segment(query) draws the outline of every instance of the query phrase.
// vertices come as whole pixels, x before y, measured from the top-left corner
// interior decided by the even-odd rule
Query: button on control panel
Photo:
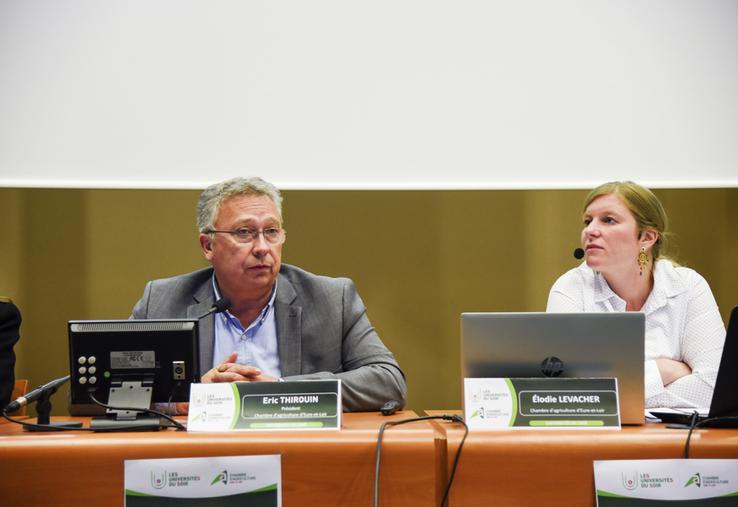
[[[96,356],[79,356],[77,359],[77,364],[82,365],[78,369],[79,377],[77,380],[78,384],[83,385],[90,384],[88,385],[93,385],[97,383],[98,379],[95,375],[97,371],[97,367],[93,366],[96,362]]]

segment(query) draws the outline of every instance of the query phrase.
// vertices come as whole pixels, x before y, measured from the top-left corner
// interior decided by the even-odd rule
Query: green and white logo
[[[281,503],[281,457],[277,455],[257,455],[253,456],[232,456],[189,458],[171,458],[144,460],[124,460],[124,477],[125,507],[162,507],[166,506],[199,507],[205,505],[224,507],[242,507],[246,505],[254,507],[279,507]]]
[[[228,472],[227,470],[223,470],[215,476],[215,477],[210,484],[212,486],[219,482],[225,485],[229,484],[228,483]]]
[[[689,479],[685,484],[684,487],[688,487],[692,485],[696,485],[697,487],[701,487],[701,478],[699,473],[692,475]]]

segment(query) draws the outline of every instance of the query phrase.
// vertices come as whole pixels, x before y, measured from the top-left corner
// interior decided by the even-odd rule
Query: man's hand
[[[659,358],[655,360],[659,370],[664,387],[670,384],[683,376],[690,375],[692,372],[691,368],[685,363],[671,359],[665,358]]]
[[[228,358],[216,367],[208,371],[201,379],[201,383],[234,382],[253,382],[276,381],[279,379],[266,375],[262,374],[261,370],[253,366],[240,364],[236,363],[238,354],[233,351]]]

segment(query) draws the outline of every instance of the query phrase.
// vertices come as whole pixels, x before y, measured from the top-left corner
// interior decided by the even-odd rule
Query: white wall
[[[235,174],[259,174],[283,188],[581,188],[612,179],[634,179],[651,187],[738,186],[738,3],[733,0],[213,0],[0,0],[0,186],[199,188]]]

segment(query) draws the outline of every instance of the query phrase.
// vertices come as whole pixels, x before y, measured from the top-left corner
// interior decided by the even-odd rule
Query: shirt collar
[[[602,274],[598,271],[592,269],[585,263],[583,263],[583,267],[591,271],[594,277],[593,288],[593,298],[596,303],[601,303],[612,298],[621,299],[610,287]]]
[[[643,309],[647,306],[650,311],[665,306],[668,299],[676,296],[687,290],[687,289],[670,260],[662,259],[656,262],[654,266],[654,286]],[[592,270],[594,277],[594,301],[600,303],[614,298],[618,301],[623,301],[609,286],[603,275],[600,272]]]
[[[249,325],[249,329],[255,326],[263,324],[274,304],[276,296],[277,280],[275,282],[272,288],[269,300],[256,319]],[[222,314],[226,320],[239,327],[243,327],[239,320],[227,310]],[[215,274],[213,272],[212,280],[212,284],[215,297],[215,301],[219,300],[221,297]]]

